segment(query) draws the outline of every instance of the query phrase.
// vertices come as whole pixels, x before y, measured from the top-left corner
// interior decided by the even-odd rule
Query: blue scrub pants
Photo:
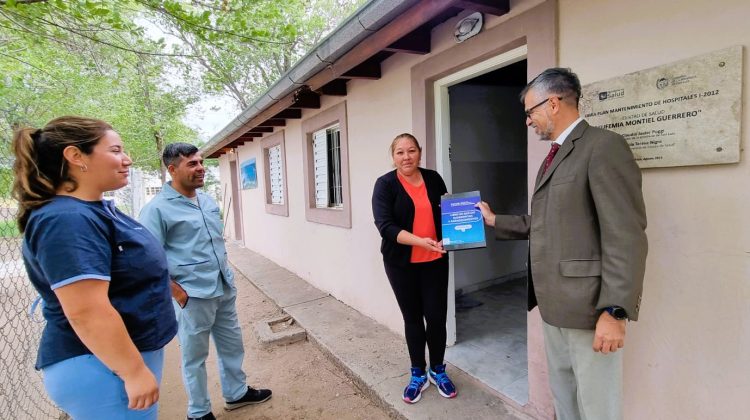
[[[57,406],[68,414],[75,420],[156,420],[158,412],[158,402],[145,410],[131,410],[127,408],[128,400],[123,381],[94,355],[89,354],[68,359],[54,364],[43,369],[44,385],[50,398]],[[145,363],[155,376],[159,384],[161,382],[164,354],[164,349],[141,353]]]
[[[188,395],[188,417],[200,417],[211,411],[205,362],[209,351],[209,335],[213,338],[218,357],[218,365],[223,396],[226,401],[235,401],[244,396],[247,391],[246,376],[242,368],[244,356],[244,347],[235,305],[236,297],[236,289],[223,282],[224,294],[220,297],[204,299],[190,297],[186,307],[182,308],[173,300],[178,322],[178,338],[181,346],[183,379]]]

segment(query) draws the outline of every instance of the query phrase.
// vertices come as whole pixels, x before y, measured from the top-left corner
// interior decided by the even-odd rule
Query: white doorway
[[[435,104],[436,162],[450,192],[457,193],[478,189],[497,213],[526,214],[528,199],[527,168],[527,132],[518,95],[526,83],[526,46],[522,46],[436,81],[434,86]],[[487,248],[450,252],[450,258],[447,338],[449,346],[445,359],[522,405],[528,401],[528,380],[526,338],[526,283],[525,274],[528,246],[526,241],[495,241],[493,232],[487,231]]]

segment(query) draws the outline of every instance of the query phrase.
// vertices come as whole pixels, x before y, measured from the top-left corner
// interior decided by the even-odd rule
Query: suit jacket
[[[583,120],[571,133],[559,150],[545,174],[538,173],[532,198],[530,216],[496,215],[495,234],[500,239],[529,239],[530,251],[529,282],[529,311],[537,302],[544,321],[551,325],[565,328],[594,329],[601,310],[609,306],[621,306],[626,310],[630,321],[638,319],[647,251],[645,207],[641,189],[641,173],[624,138],[617,133],[593,127]]]
[[[372,199],[372,205],[375,224],[381,234],[381,251],[385,263],[401,266],[407,266],[410,262],[412,246],[397,243],[397,236],[402,229],[412,233],[415,213],[414,203],[397,177],[395,169],[378,178],[375,184]],[[442,239],[440,201],[443,194],[447,193],[447,189],[441,176],[435,171],[419,167],[427,190],[427,194],[432,208],[433,218],[438,241]]]

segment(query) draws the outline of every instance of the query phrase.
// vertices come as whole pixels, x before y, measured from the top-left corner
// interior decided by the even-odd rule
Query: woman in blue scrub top
[[[53,401],[76,420],[97,419],[156,419],[163,359],[163,348],[176,334],[176,322],[171,300],[166,259],[163,249],[153,236],[137,222],[116,209],[112,202],[103,199],[103,193],[127,186],[131,160],[125,152],[122,140],[109,124],[99,120],[77,117],[59,117],[40,129],[22,128],[14,132],[13,149],[15,155],[13,195],[19,203],[18,224],[23,235],[22,254],[29,278],[43,300],[43,312],[46,322],[37,356],[36,368],[43,371],[45,388]]]

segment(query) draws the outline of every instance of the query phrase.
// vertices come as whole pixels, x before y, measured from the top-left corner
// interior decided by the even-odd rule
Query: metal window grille
[[[330,207],[343,207],[341,165],[340,128],[337,126],[327,130],[328,148],[328,154],[329,202]]]
[[[341,168],[340,125],[335,125],[313,133],[313,151],[315,186],[315,199],[317,208],[339,208],[343,206]]]

